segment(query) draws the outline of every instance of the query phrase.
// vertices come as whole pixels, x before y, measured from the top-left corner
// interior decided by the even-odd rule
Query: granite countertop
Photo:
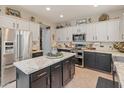
[[[92,50],[84,48],[84,49],[78,51],[80,52],[84,51],[85,52],[96,52],[101,53],[112,54],[112,56],[116,56],[117,58],[117,56],[122,57],[124,57],[124,53],[122,53],[118,51],[113,51],[101,50]],[[71,50],[73,48],[57,48],[60,49]]]
[[[113,51],[101,50],[92,50],[84,49],[84,51],[89,52],[94,52],[103,53],[112,54],[112,56],[117,56],[124,57],[124,53],[122,53],[118,51]]]
[[[28,74],[28,75],[32,73],[42,69],[49,66],[61,61],[66,59],[75,55],[75,53],[72,53],[62,52],[64,57],[57,59],[48,59],[47,56],[43,56],[39,57],[26,60],[20,61],[14,63],[14,66],[19,69],[26,74]]]
[[[118,61],[114,61],[114,65],[116,66],[117,76],[118,74],[119,82],[121,83],[121,87],[124,88],[124,62]]]

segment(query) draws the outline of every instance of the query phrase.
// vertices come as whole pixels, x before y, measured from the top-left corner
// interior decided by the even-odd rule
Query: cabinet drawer
[[[34,73],[31,74],[31,81],[34,81],[44,76],[49,74],[50,70],[49,66],[48,68],[43,69]]]
[[[51,70],[52,70],[62,67],[62,63],[60,62],[58,63],[57,63],[51,66]]]
[[[60,51],[67,52],[72,52],[70,50],[64,49],[58,49],[58,51],[59,51],[62,52]]]
[[[36,52],[38,53],[33,53],[32,55],[33,59],[35,57],[43,56],[43,53],[41,52]]]

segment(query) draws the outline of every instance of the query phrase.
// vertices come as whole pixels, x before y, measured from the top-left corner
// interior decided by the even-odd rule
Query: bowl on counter
[[[54,54],[50,52],[50,53],[47,54],[47,58],[52,59],[56,59],[64,57],[62,52],[58,52],[55,54]]]
[[[124,42],[119,42],[114,44],[113,43],[114,48],[119,50],[120,52],[124,53]]]

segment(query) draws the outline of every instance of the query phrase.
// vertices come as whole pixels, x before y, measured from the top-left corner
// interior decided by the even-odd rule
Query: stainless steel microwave
[[[73,34],[73,42],[82,42],[86,41],[86,34]]]

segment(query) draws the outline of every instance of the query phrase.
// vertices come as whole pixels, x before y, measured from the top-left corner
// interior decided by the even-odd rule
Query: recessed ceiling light
[[[98,7],[98,5],[94,5],[94,7]]]
[[[49,7],[47,7],[46,10],[49,11],[52,9]]]
[[[63,18],[64,17],[62,13],[60,16],[60,18]]]

